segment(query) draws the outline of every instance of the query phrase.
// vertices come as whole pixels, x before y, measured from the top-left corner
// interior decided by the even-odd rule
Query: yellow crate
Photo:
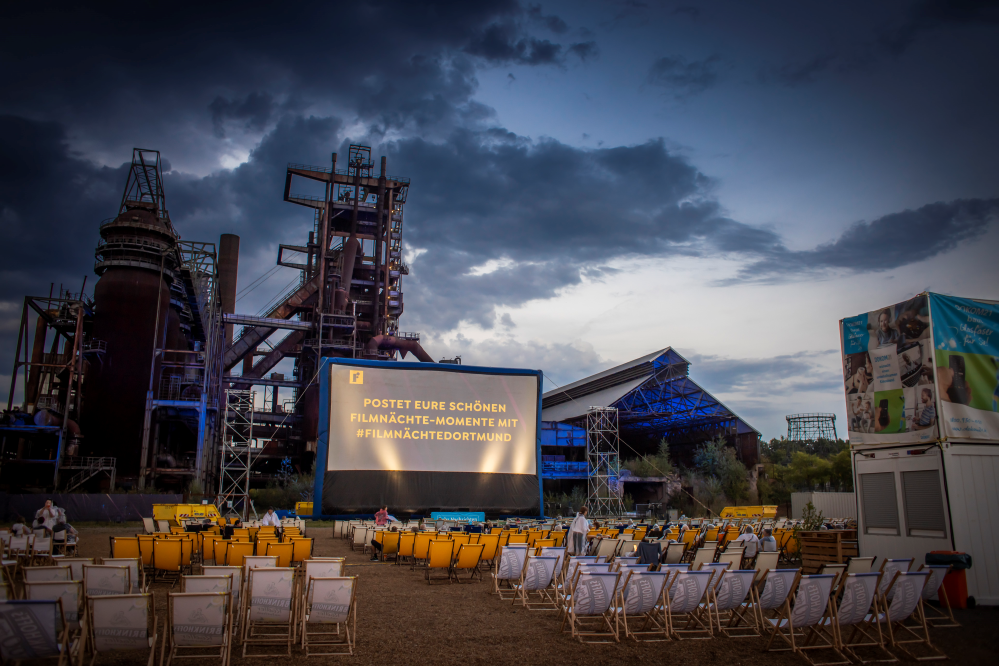
[[[153,518],[156,520],[169,520],[171,525],[179,525],[179,519],[201,519],[208,518],[215,522],[219,521],[220,515],[215,506],[211,504],[153,504]]]
[[[763,506],[747,506],[725,507],[720,514],[720,518],[776,518],[777,512],[777,505],[765,505]]]

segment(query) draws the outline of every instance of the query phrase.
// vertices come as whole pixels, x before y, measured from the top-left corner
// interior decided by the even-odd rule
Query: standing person
[[[388,523],[389,517],[387,506],[383,506],[379,511],[375,513],[375,520],[376,526],[384,527]]]
[[[268,511],[261,522],[262,526],[271,526],[275,527],[278,534],[282,533],[281,522],[275,511],[274,507],[269,507]]]
[[[569,536],[570,540],[567,552],[571,555],[583,555],[586,551],[586,536],[589,530],[589,524],[586,518],[588,511],[587,507],[583,506],[577,514],[571,524],[569,530]]]

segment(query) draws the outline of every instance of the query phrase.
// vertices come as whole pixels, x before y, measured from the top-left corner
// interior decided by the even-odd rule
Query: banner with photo
[[[943,433],[947,438],[976,440],[999,441],[999,303],[940,295],[929,294],[934,344],[934,360],[942,415]]]
[[[841,320],[840,326],[849,438],[852,443],[913,443],[934,441],[939,438],[933,351],[931,347],[929,306],[926,293],[912,299],[881,309]]]

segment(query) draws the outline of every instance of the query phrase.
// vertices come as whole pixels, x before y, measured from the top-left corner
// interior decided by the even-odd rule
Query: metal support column
[[[620,473],[620,444],[618,414],[617,408],[591,407],[587,413],[587,443],[586,447],[588,496],[587,503],[591,516],[620,515],[624,513],[619,481]]]

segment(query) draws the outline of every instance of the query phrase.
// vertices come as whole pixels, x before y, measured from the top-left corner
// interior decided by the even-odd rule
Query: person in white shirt
[[[735,541],[744,543],[745,549],[743,553],[743,558],[750,558],[755,557],[759,548],[760,540],[753,531],[753,527],[748,525],[743,528],[742,534],[739,535]]]
[[[262,526],[274,526],[280,534],[281,530],[282,532],[280,519],[275,512],[274,508],[270,507],[261,522]]]
[[[772,534],[772,528],[763,528],[763,536],[760,541],[762,552],[777,552],[778,550],[776,541]]]
[[[571,555],[585,555],[586,549],[586,536],[589,530],[589,524],[586,518],[588,510],[586,506],[583,506],[572,522],[569,529],[569,540],[567,553]]]

